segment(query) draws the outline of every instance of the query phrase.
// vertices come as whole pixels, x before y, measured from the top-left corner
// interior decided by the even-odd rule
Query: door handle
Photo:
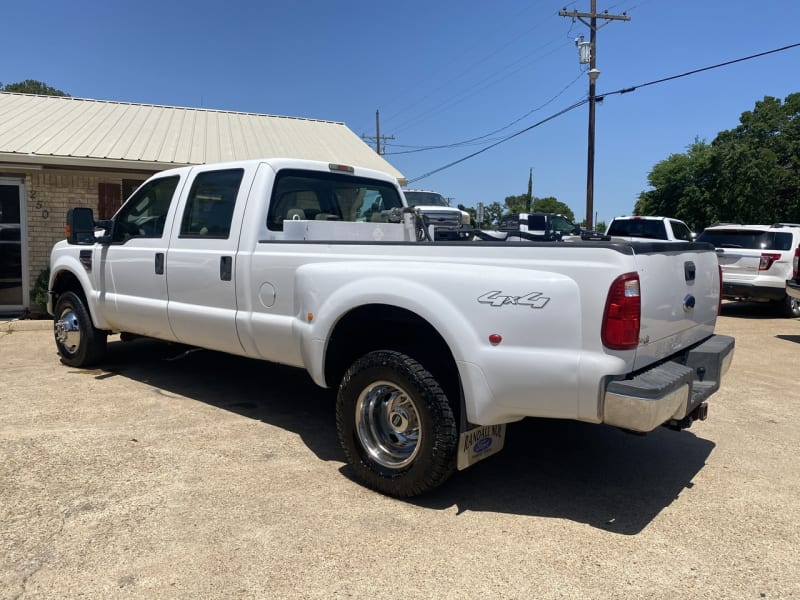
[[[164,253],[155,253],[155,274],[164,275]]]
[[[693,261],[688,261],[684,263],[684,269],[685,281],[690,282],[695,281],[696,273],[696,269],[695,265]]]
[[[232,256],[222,256],[220,259],[220,279],[223,281],[232,281]]]

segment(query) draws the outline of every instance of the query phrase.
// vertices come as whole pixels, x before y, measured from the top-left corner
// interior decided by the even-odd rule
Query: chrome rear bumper
[[[666,362],[644,371],[628,379],[611,381],[607,387],[604,398],[603,421],[608,424],[639,432],[648,432],[663,424],[673,421],[682,421],[719,388],[722,378],[728,370],[732,361],[735,341],[732,336],[714,335],[698,345]]]

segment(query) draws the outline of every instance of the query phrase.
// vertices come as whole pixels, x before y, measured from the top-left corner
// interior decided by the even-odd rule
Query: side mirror
[[[93,211],[88,208],[71,208],[67,210],[66,225],[66,236],[68,244],[90,245],[95,243],[95,236],[94,231],[95,227],[93,215]]]
[[[85,245],[93,245],[94,243],[109,244],[111,243],[113,236],[114,220],[106,220],[94,221],[92,209],[79,207],[68,209],[66,223],[66,236],[68,244]],[[105,233],[101,236],[96,235],[96,229],[103,229]]]

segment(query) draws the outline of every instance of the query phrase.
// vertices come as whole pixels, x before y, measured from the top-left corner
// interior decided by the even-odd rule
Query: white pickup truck
[[[645,433],[663,424],[679,430],[706,416],[706,399],[718,389],[733,356],[734,339],[713,333],[720,302],[720,275],[714,248],[698,244],[418,241],[412,209],[406,207],[397,181],[377,171],[294,159],[267,159],[180,168],[159,173],[143,184],[110,221],[95,221],[89,208],[69,209],[66,238],[52,248],[49,310],[54,316],[55,343],[64,364],[80,368],[103,360],[109,333],[135,334],[305,368],[318,385],[336,389],[336,424],[343,451],[356,477],[367,486],[398,498],[421,494],[442,483],[453,473],[501,449],[507,424],[531,416],[601,423]]]
[[[687,225],[678,219],[658,216],[621,216],[613,218],[608,226],[605,235],[611,237],[613,241],[634,241],[638,239],[645,239],[667,241],[694,241],[695,237]]]

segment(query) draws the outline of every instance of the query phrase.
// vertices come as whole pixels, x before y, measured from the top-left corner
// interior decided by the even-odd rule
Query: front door
[[[24,220],[23,185],[20,180],[7,178],[0,178],[0,312],[10,312],[23,310],[26,304],[27,276],[27,249],[23,242],[27,237],[23,229]]]
[[[171,224],[176,211],[176,191],[180,183],[180,175],[170,175],[152,180],[138,190],[114,217],[113,242],[105,245],[95,244],[95,251],[101,254],[94,261],[102,266],[96,283],[98,308],[114,330],[134,332],[155,338],[173,340],[167,316],[167,288],[165,261]]]

